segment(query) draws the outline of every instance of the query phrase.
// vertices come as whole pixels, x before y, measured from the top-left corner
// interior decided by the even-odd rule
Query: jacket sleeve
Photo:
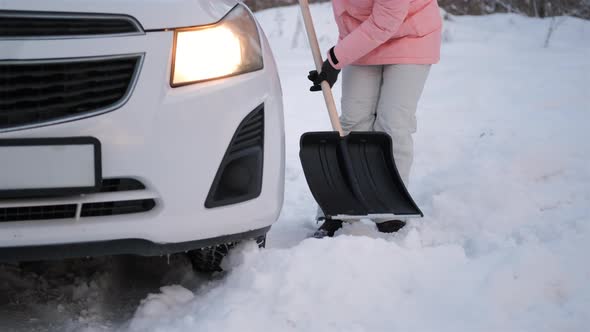
[[[375,0],[372,11],[369,17],[335,46],[334,50],[338,63],[336,64],[330,61],[335,68],[340,69],[345,66],[352,63],[363,56],[367,54],[391,38],[398,30],[408,14],[410,0]]]

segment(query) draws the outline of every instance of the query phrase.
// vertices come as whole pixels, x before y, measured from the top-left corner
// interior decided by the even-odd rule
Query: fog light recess
[[[205,203],[205,208],[213,208],[242,202],[259,197],[262,187],[263,163],[264,141],[264,106],[260,105],[243,120],[238,127],[230,143],[218,170]]]

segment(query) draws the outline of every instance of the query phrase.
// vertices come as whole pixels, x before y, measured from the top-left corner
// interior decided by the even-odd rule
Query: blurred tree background
[[[501,12],[504,13],[515,13],[535,17],[549,17],[567,15],[590,19],[590,0],[438,0],[439,5],[448,12],[455,15],[482,15]],[[296,4],[298,0],[245,0],[244,2],[254,11],[272,7],[282,6]],[[320,2],[326,2],[330,0],[310,0],[309,3]]]

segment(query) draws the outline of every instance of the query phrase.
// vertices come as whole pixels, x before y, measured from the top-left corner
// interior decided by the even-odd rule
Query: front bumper
[[[247,74],[173,89],[169,84],[173,32],[161,31],[138,36],[86,39],[13,41],[0,41],[0,59],[66,58],[143,53],[144,61],[135,88],[127,102],[117,110],[90,118],[37,128],[0,133],[0,139],[91,136],[99,139],[102,145],[102,169],[104,178],[136,178],[146,185],[146,190],[130,192],[94,194],[85,196],[38,199],[0,200],[0,208],[89,202],[115,198],[119,200],[153,198],[157,203],[155,208],[145,213],[104,217],[59,219],[0,223],[0,251],[35,246],[46,246],[134,239],[159,244],[192,243],[196,245],[198,241],[267,228],[278,218],[283,200],[284,174],[284,132],[281,91],[275,64],[267,42],[263,37],[264,70]],[[209,209],[204,206],[208,193],[229,143],[240,122],[260,104],[264,105],[265,126],[263,182],[260,196],[246,202]]]
[[[244,240],[256,239],[265,236],[270,229],[270,226],[263,228],[241,233],[222,236],[206,239],[175,243],[168,243],[160,244],[140,239],[124,239],[103,241],[46,245],[16,247],[0,248],[0,262],[17,262],[43,260],[75,258],[80,257],[90,257],[121,254],[121,253],[138,255],[143,256],[161,256],[173,253],[184,252],[197,248],[204,248],[221,244],[232,243]]]

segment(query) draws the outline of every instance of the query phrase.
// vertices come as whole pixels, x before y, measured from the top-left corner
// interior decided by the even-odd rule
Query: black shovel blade
[[[310,132],[302,135],[300,143],[300,157],[308,185],[315,199],[326,216],[338,218],[353,217],[393,217],[397,216],[416,217],[422,216],[422,213],[408,192],[397,170],[393,156],[391,138],[388,134],[380,132],[353,132],[343,138],[336,132]]]

